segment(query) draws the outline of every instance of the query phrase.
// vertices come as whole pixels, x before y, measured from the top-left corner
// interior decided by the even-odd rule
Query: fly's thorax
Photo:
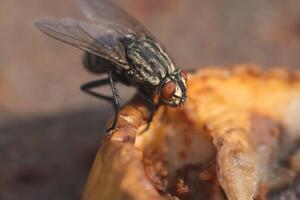
[[[184,103],[186,99],[186,85],[187,77],[185,72],[178,70],[176,70],[173,74],[169,75],[161,82],[157,88],[157,92],[161,102],[168,105],[173,107],[177,107]]]
[[[175,70],[173,63],[167,55],[158,44],[146,38],[139,38],[133,35],[129,35],[121,40],[125,47],[125,51],[127,60],[130,67],[128,71],[129,74],[133,75],[133,79],[134,78],[141,82],[145,82],[150,84],[154,86],[159,85],[163,79],[169,75],[167,74],[173,73]]]

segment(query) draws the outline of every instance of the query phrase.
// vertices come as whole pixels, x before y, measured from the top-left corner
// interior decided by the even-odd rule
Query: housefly
[[[158,105],[163,104],[173,107],[179,107],[186,99],[186,80],[187,76],[185,72],[176,68],[173,61],[167,53],[162,44],[137,20],[129,15],[125,11],[108,0],[80,0],[80,6],[83,12],[89,20],[89,22],[84,22],[69,18],[60,19],[48,18],[44,18],[38,19],[35,23],[37,28],[49,36],[56,39],[85,51],[84,62],[85,67],[94,73],[107,74],[107,78],[90,82],[81,86],[82,90],[87,93],[98,98],[106,100],[112,103],[115,110],[115,117],[111,127],[107,131],[114,129],[117,123],[120,105],[120,99],[115,83],[119,82],[126,85],[136,87],[138,92],[151,108],[151,114],[149,118],[149,124]],[[105,85],[110,85],[112,96],[108,96],[92,91],[93,88],[102,86]],[[154,96],[158,96],[158,99],[154,100]]]

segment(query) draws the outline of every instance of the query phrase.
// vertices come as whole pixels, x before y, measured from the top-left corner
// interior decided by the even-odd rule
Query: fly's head
[[[168,105],[173,107],[177,107],[184,103],[186,99],[186,91],[187,73],[183,71],[177,70],[172,74],[168,75],[160,84],[158,88],[158,94],[161,102]]]

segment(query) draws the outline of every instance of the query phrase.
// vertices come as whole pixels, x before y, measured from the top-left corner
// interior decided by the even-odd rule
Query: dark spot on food
[[[211,198],[214,182],[214,178],[205,180],[202,180],[200,176],[202,172],[207,170],[204,166],[198,163],[199,164],[188,164],[179,169],[174,176],[168,178],[169,180],[168,191],[172,196],[176,196],[183,200],[189,200],[198,199],[202,200]]]
[[[184,151],[180,151],[179,153],[179,157],[183,160],[187,158],[187,153]]]
[[[133,144],[135,142],[135,138],[129,135],[127,135],[123,137],[123,142],[125,143],[129,143]]]

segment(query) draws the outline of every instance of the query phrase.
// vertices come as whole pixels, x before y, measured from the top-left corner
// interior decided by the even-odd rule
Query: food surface
[[[188,77],[188,99],[184,105],[178,109],[160,107],[149,129],[145,131],[148,112],[143,102],[136,98],[123,108],[120,116],[118,128],[113,131],[111,137],[107,137],[96,158],[82,199],[177,199],[189,200],[198,199],[222,199],[239,200],[264,199],[275,190],[285,187],[295,179],[299,169],[299,161],[300,119],[297,114],[300,110],[300,77],[298,72],[289,72],[282,70],[275,70],[263,71],[252,65],[242,65],[231,68],[209,68],[199,70]]]

